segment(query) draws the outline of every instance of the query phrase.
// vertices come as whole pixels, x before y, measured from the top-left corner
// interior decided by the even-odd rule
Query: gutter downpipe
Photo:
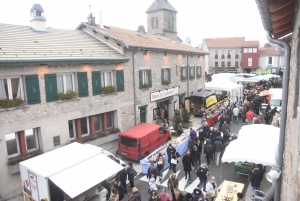
[[[277,164],[282,172],[282,170],[283,165],[285,134],[286,127],[287,111],[287,106],[289,78],[290,64],[290,60],[291,48],[289,44],[281,40],[276,39],[272,37],[270,31],[266,31],[266,35],[269,42],[276,44],[284,48],[285,52],[284,57],[283,75],[282,92],[282,101],[281,112],[280,125],[279,146],[278,145]],[[275,193],[274,201],[280,201],[280,194],[281,188],[282,174],[279,176],[281,177],[276,180]]]
[[[135,127],[137,124],[137,120],[136,115],[137,117],[136,111],[137,113],[136,104],[136,84],[135,80],[136,76],[135,67],[135,60],[134,55],[141,50],[140,49],[139,46],[132,54],[132,58],[133,74],[133,86],[134,102],[134,123]]]

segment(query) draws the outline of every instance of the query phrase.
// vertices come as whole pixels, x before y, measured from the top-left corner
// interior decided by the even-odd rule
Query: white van
[[[273,94],[271,97],[270,105],[272,110],[274,107],[277,107],[277,111],[280,111],[281,109],[282,99],[282,95],[277,94]]]

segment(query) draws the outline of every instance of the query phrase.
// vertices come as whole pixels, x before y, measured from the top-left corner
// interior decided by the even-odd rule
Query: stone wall
[[[291,41],[291,55],[290,62],[289,85],[288,97],[287,116],[285,138],[284,160],[284,164],[282,176],[281,200],[286,200],[293,201],[300,200],[300,139],[300,113],[299,90],[299,82],[300,52],[299,29],[300,23],[299,0],[297,5],[298,11],[295,16],[295,21],[293,33]]]

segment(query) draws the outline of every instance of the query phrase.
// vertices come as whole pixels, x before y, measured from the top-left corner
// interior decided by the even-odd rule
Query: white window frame
[[[218,50],[215,50],[215,55],[218,55]]]
[[[24,100],[24,96],[23,83],[22,76],[17,76],[15,77],[11,77],[5,78],[7,77],[0,78],[0,79],[4,79],[2,80],[6,79],[7,81],[8,92],[8,96],[7,98],[12,100],[13,99],[12,88],[11,83],[11,79],[16,78],[18,78],[20,83],[21,97],[22,100]]]
[[[110,70],[112,71],[101,71],[101,81],[102,87],[115,86],[114,83],[114,71]],[[107,73],[111,73],[111,77],[112,85],[108,85],[107,83],[107,79],[106,76],[107,78]]]
[[[84,118],[88,119],[87,120],[87,127],[88,133],[83,134],[83,133],[80,134],[82,135],[80,136],[85,137],[90,135],[90,127],[89,118],[87,117],[82,117],[79,119]],[[80,126],[81,128],[81,123]]]
[[[99,122],[99,117],[100,117],[100,122],[99,123],[100,125],[100,130],[96,130],[96,126],[95,128],[95,132],[97,132],[95,133],[103,131],[102,118],[102,114],[101,114],[94,115],[94,118],[97,117]]]
[[[257,53],[257,48],[253,48],[253,53]]]
[[[195,79],[195,71],[196,71],[195,67],[196,66],[190,68],[191,71],[190,74],[192,77],[193,75]]]
[[[231,55],[231,50],[227,50],[227,54],[230,55]]]
[[[252,48],[248,48],[248,53],[252,53]]]
[[[108,127],[108,124],[107,127],[108,131],[109,129],[113,129],[114,127],[114,118],[115,114],[114,111],[109,112],[107,113],[112,113],[111,117],[112,115],[111,119],[113,127]],[[108,122],[108,121],[107,120],[107,122]]]
[[[73,133],[74,133],[74,137],[71,138],[70,136],[70,133],[69,133],[69,138],[70,138],[70,140],[73,140],[76,139],[77,133],[76,133],[76,123],[75,120],[69,120],[69,121],[72,121],[72,126],[73,126]],[[71,132],[69,131],[69,132]],[[69,122],[68,122],[69,123]]]
[[[34,136],[36,137],[34,138],[37,146],[36,148],[30,149],[28,151],[27,145],[26,134],[26,130],[24,130],[25,140],[27,154],[28,153],[35,151],[39,149],[39,145],[38,134],[38,129],[36,128],[32,128]],[[31,129],[26,129],[29,130]]]
[[[15,138],[17,146],[17,153],[10,155],[8,155],[8,158],[12,158],[18,156],[20,156],[21,153],[20,152],[19,138],[19,134],[16,132],[15,134],[14,132],[15,136]],[[12,134],[14,133],[9,133],[5,135]],[[7,147],[7,144],[6,145]]]
[[[236,49],[235,54],[236,55],[238,55],[239,54],[239,50]]]
[[[146,70],[142,70],[142,78],[143,84],[150,84],[148,83],[149,81],[149,74],[148,69],[144,69]]]
[[[248,48],[244,48],[244,53],[248,53]]]
[[[267,59],[266,64],[267,62],[267,66],[273,66],[274,64],[274,57],[271,56],[268,56]],[[270,65],[269,61],[269,58],[271,57],[272,59],[272,63]]]
[[[164,80],[169,80],[170,82],[169,77],[169,73],[168,69],[171,69],[169,68],[164,68]]]
[[[67,92],[66,87],[67,89],[66,76],[67,75],[71,75],[72,77],[72,90],[75,91],[75,79],[74,79],[75,77],[73,73],[67,73],[65,74],[57,74],[57,76],[63,76],[63,93],[66,93]],[[57,92],[60,93],[62,92]]]
[[[252,66],[252,58],[248,58],[248,66]]]

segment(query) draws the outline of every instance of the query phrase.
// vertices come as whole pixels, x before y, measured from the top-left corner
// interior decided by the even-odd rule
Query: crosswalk
[[[179,170],[176,172],[176,176],[179,181],[178,189],[181,191],[192,192],[196,188],[199,183],[199,180],[194,173],[190,173],[195,175],[192,175],[192,181],[194,177],[194,179],[195,180],[190,183],[189,184],[188,179],[185,179],[185,176],[183,171]],[[160,183],[158,178],[157,177],[156,184],[156,185],[161,187],[168,188],[168,185],[167,185],[170,174],[171,176],[172,170],[167,169],[163,171],[162,178],[162,183]],[[141,181],[148,182],[149,180],[146,175],[138,179]],[[182,174],[179,173],[181,172]]]

